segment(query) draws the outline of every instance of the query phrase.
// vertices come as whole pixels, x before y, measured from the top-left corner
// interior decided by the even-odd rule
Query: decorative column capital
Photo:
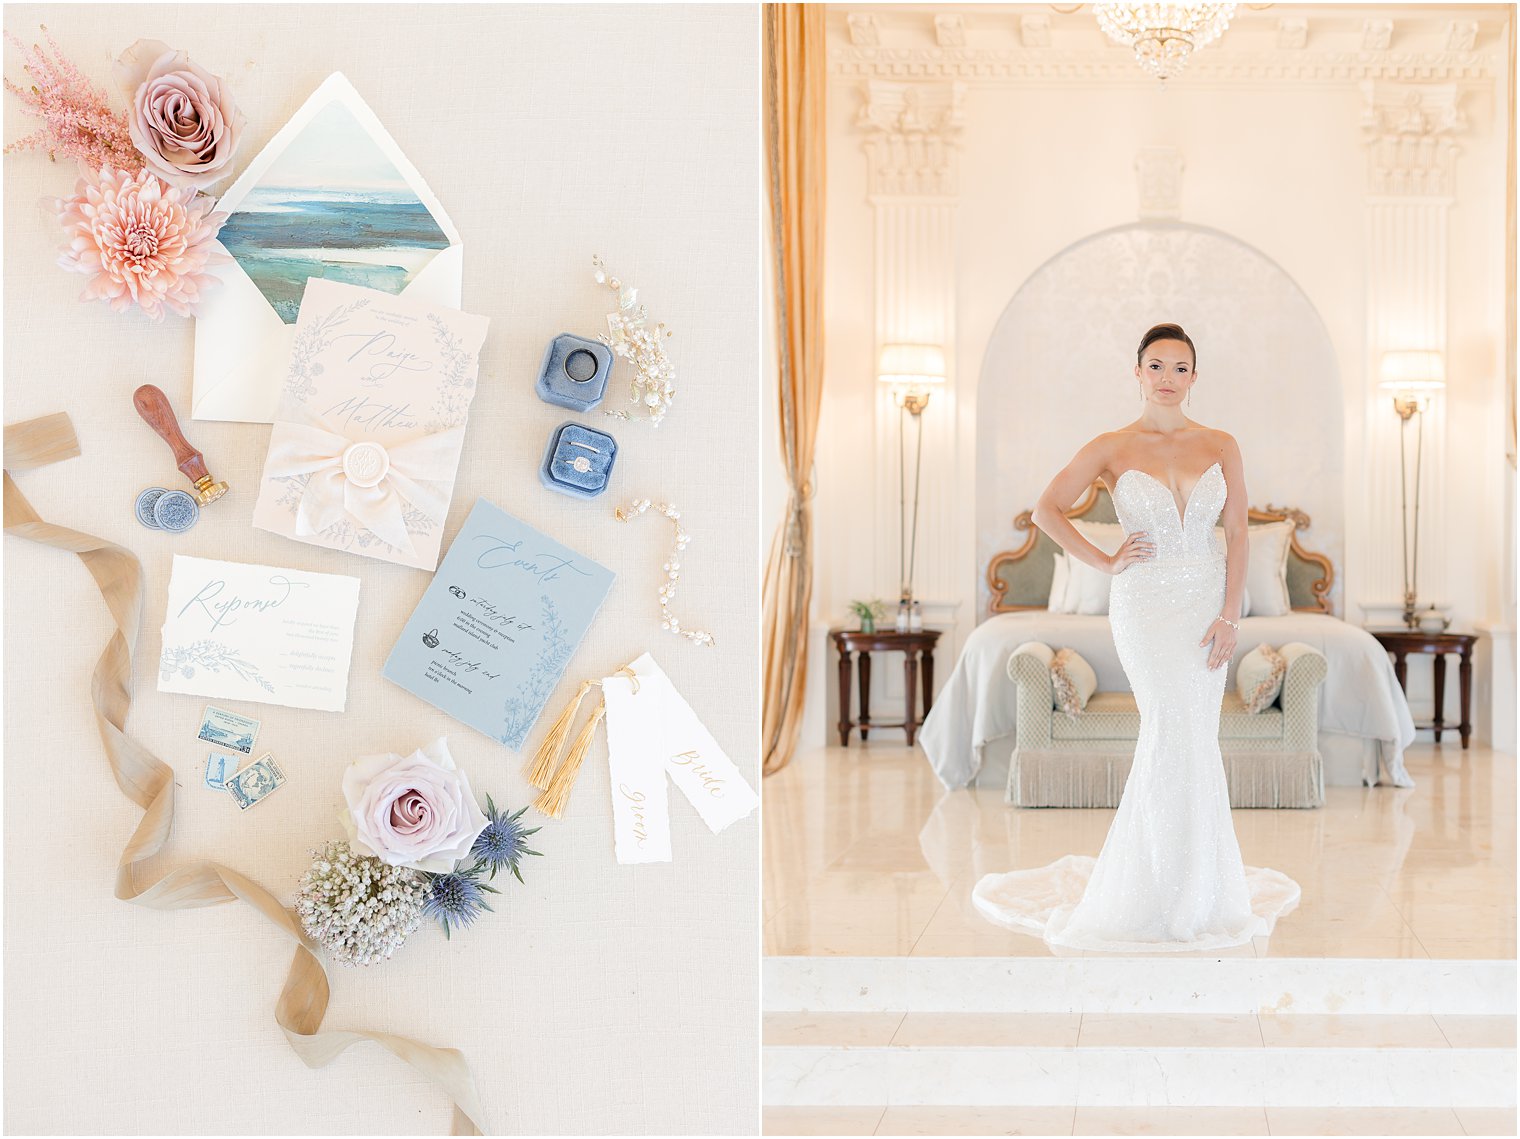
[[[1456,84],[1413,84],[1364,79],[1359,85],[1364,99],[1361,122],[1369,153],[1368,190],[1371,195],[1446,198],[1452,194],[1455,156],[1459,151],[1453,136],[1466,130],[1468,126]]]
[[[958,193],[958,152],[967,86],[965,82],[909,83],[870,79],[861,84],[862,102],[854,123],[864,134],[863,145],[868,157],[870,196],[920,196],[954,198]]]

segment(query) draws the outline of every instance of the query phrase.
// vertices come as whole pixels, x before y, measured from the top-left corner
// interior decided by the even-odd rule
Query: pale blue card
[[[608,568],[558,543],[484,499],[478,499],[383,667],[384,676],[470,727],[518,751],[603,602],[615,576]]]

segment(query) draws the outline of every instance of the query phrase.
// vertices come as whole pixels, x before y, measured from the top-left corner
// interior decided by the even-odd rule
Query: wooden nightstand
[[[839,655],[838,671],[840,720],[838,725],[841,745],[848,746],[851,729],[858,727],[863,742],[871,729],[905,728],[908,746],[912,746],[923,718],[917,714],[916,704],[919,687],[919,665],[922,661],[922,700],[924,717],[931,708],[933,688],[933,653],[941,631],[928,629],[918,632],[874,631],[870,633],[845,629],[834,629],[829,631]],[[905,721],[896,723],[878,723],[871,721],[869,711],[871,652],[898,651],[904,653],[905,687]],[[859,720],[851,720],[851,682],[850,659],[852,652],[858,654],[859,691]]]
[[[1435,740],[1438,744],[1446,727],[1443,720],[1446,653],[1459,653],[1460,723],[1457,727],[1463,749],[1468,749],[1471,732],[1471,661],[1476,635],[1449,631],[1436,633],[1407,629],[1367,629],[1389,651],[1394,654],[1394,666],[1397,679],[1407,695],[1407,654],[1412,653],[1434,654],[1433,677],[1434,716],[1432,722],[1414,726],[1433,730]]]

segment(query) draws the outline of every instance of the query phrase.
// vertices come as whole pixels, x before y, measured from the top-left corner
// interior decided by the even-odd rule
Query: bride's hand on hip
[[[1208,656],[1208,666],[1211,670],[1229,662],[1233,655],[1237,640],[1236,631],[1221,618],[1216,618],[1206,631],[1203,638],[1200,642],[1200,646],[1207,644],[1212,640],[1213,644]]]
[[[1137,530],[1128,535],[1116,553],[1109,556],[1107,568],[1110,574],[1118,574],[1130,564],[1151,560],[1154,555],[1155,548],[1146,531]]]

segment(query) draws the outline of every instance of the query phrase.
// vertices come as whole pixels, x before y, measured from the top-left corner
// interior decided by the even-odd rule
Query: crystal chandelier
[[[1144,70],[1164,81],[1179,74],[1191,54],[1218,38],[1226,28],[1235,11],[1236,3],[1096,3],[1094,7],[1100,27],[1112,39],[1133,49],[1137,61]]]

